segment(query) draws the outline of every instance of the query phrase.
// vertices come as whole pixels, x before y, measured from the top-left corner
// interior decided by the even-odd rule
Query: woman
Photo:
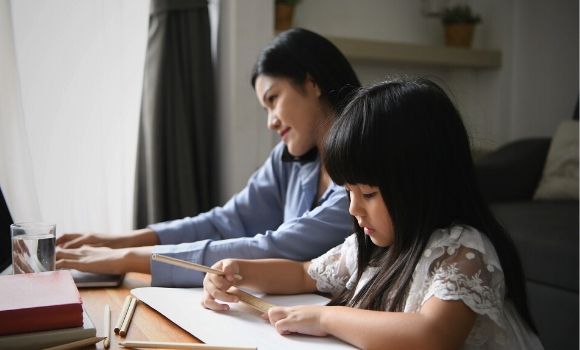
[[[332,182],[320,160],[319,151],[325,135],[350,95],[360,84],[351,66],[339,50],[327,40],[319,35],[304,29],[293,29],[279,35],[260,55],[254,67],[251,81],[259,101],[268,114],[268,128],[278,133],[282,141],[274,148],[266,162],[252,176],[243,190],[231,198],[225,205],[196,216],[157,224],[122,235],[69,233],[57,238],[57,268],[69,268],[98,273],[122,273],[132,271],[152,273],[152,286],[200,286],[204,277],[201,273],[151,261],[151,253],[157,253],[207,265],[211,265],[224,258],[282,258],[304,260],[314,258],[344,240],[351,230],[351,223],[348,212],[348,199],[344,190]]]

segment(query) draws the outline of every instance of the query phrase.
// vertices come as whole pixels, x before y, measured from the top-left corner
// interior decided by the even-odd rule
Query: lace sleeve
[[[344,289],[351,276],[356,276],[356,237],[354,234],[346,238],[344,243],[333,248],[321,256],[312,260],[307,272],[316,282],[317,290],[328,293],[335,294]]]
[[[505,326],[502,314],[505,292],[505,285],[503,273],[500,263],[492,244],[480,233],[472,228],[457,226],[449,230],[442,230],[434,233],[415,272],[414,281],[415,290],[411,289],[410,297],[414,297],[415,309],[419,309],[428,300],[434,296],[442,300],[461,300],[478,315],[486,315],[500,327]]]

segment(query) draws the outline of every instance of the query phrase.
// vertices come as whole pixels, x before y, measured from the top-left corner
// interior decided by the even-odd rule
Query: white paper
[[[280,335],[268,321],[262,319],[259,312],[242,303],[230,304],[231,308],[226,312],[218,312],[206,309],[201,304],[203,289],[199,288],[186,289],[182,288],[170,288],[148,287],[131,290],[132,295],[159,312],[183,329],[207,344],[212,345],[256,347],[260,350],[299,349],[309,350],[324,349],[353,349],[353,347],[333,337],[317,337],[297,334],[287,335]],[[280,296],[259,296],[276,305],[287,306],[313,304],[324,304],[329,300],[321,296],[313,294],[304,294],[300,295]]]

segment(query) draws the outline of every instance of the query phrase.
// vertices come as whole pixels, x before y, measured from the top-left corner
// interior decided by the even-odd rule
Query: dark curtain
[[[214,205],[216,152],[214,142],[216,119],[214,100],[214,89],[208,5],[206,0],[153,0],[151,4],[148,41],[145,64],[139,134],[136,176],[135,221],[136,229],[152,223],[190,216],[209,209]]]

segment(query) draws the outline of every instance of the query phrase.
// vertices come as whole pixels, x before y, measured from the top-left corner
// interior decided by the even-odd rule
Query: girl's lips
[[[364,227],[364,233],[367,235],[372,235],[375,231],[376,230],[366,227]]]

